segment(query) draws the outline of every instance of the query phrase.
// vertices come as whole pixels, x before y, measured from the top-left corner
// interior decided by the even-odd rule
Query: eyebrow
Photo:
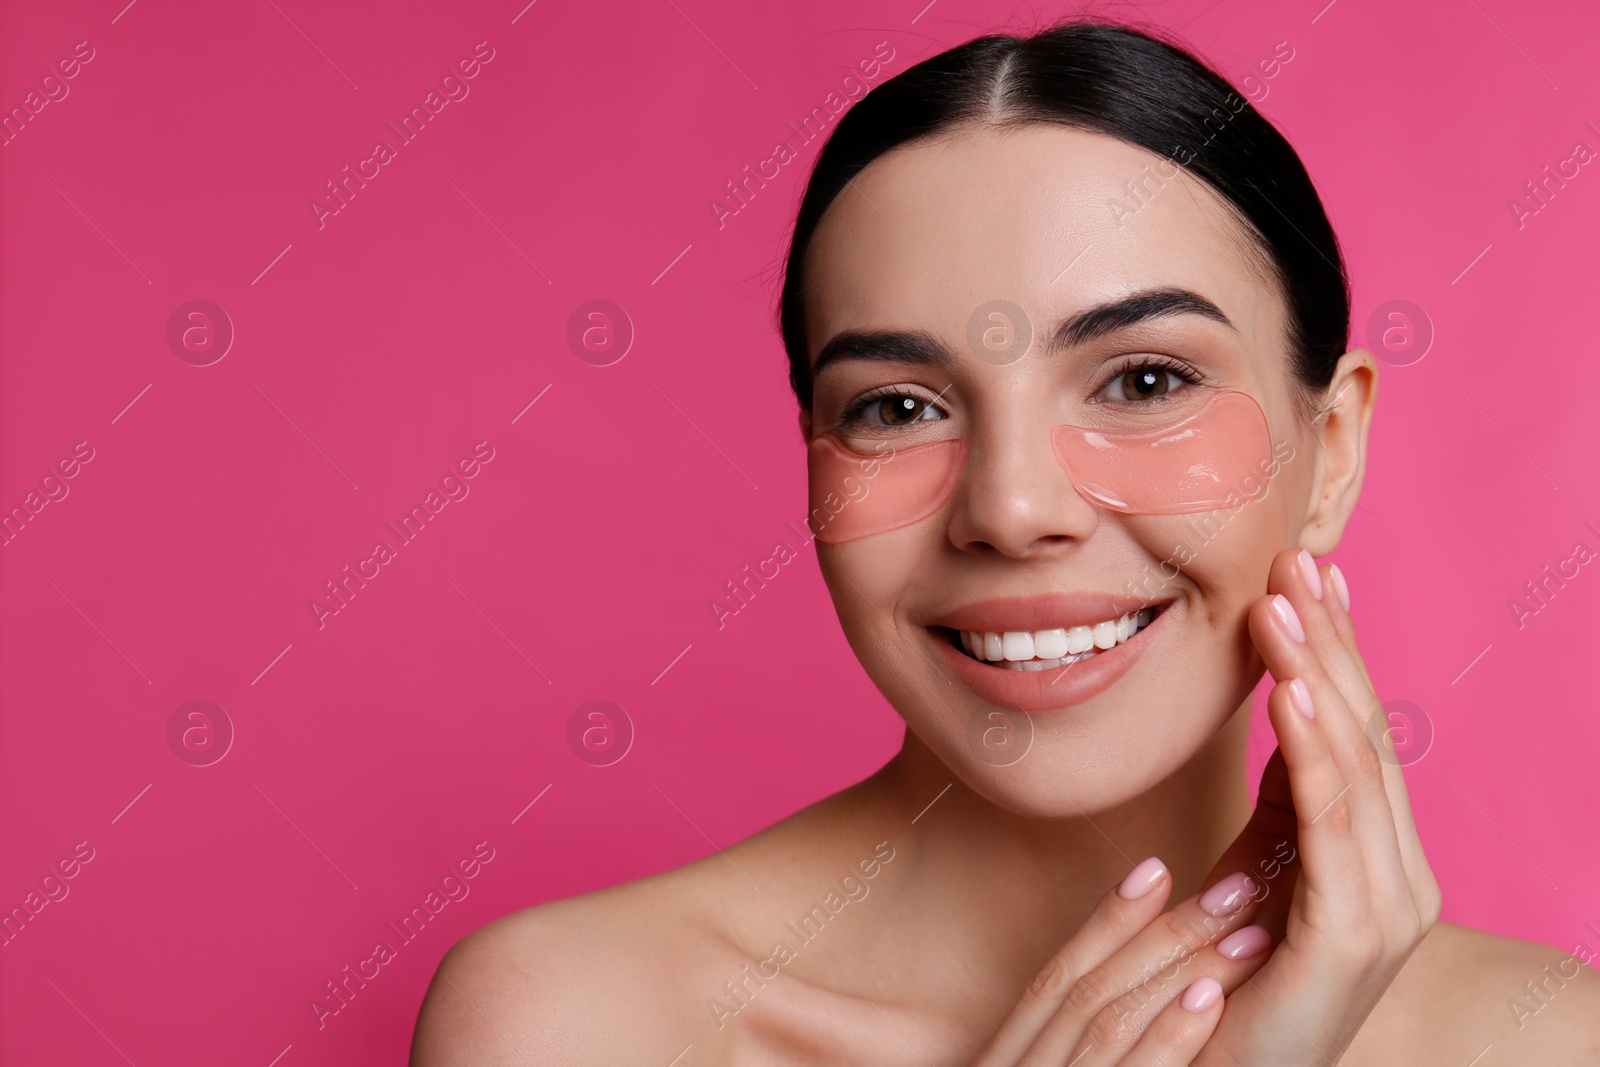
[[[1141,291],[1085,309],[1058,323],[1044,349],[1052,353],[1081,345],[1141,323],[1168,316],[1191,314],[1208,318],[1236,331],[1234,324],[1215,303],[1193,291],[1177,287],[1161,287]],[[822,347],[812,366],[813,378],[831,363],[852,359],[908,363],[948,368],[955,362],[955,355],[940,339],[922,330],[847,330],[833,336]]]

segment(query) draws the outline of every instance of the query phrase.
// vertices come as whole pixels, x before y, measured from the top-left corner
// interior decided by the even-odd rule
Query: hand
[[[1269,715],[1280,744],[1263,773],[1257,806],[1250,823],[1206,880],[1247,869],[1289,874],[1277,895],[1261,894],[1261,921],[1279,940],[1259,972],[1229,996],[1222,1020],[1194,1062],[1199,1067],[1325,1067],[1337,1062],[1402,966],[1439,917],[1440,893],[1418,838],[1400,765],[1380,757],[1366,726],[1382,708],[1356,644],[1354,628],[1332,566],[1317,567],[1299,550],[1286,550],[1273,559],[1266,596],[1250,610],[1249,633],[1277,683],[1268,700]],[[1303,643],[1273,605],[1280,593],[1303,628]],[[1296,709],[1293,679],[1302,681],[1315,718]],[[1277,856],[1287,868],[1261,858],[1287,846],[1299,855]]]
[[[1251,609],[1252,639],[1277,682],[1267,705],[1280,745],[1264,770],[1255,813],[1205,881],[1211,888],[1162,914],[1172,882],[1157,860],[1147,860],[1103,898],[1084,925],[1046,965],[975,1062],[975,1067],[1044,1065],[1151,1067],[1191,1063],[1200,1067],[1321,1067],[1335,1063],[1439,913],[1439,891],[1420,847],[1400,768],[1380,759],[1363,725],[1380,706],[1355,643],[1354,630],[1330,565],[1316,572],[1321,599],[1301,568],[1299,550],[1286,550],[1273,559],[1266,596]],[[1273,608],[1278,593],[1286,597],[1306,636],[1302,643]],[[1303,682],[1314,718],[1296,709],[1294,678]]]
[[[1104,1067],[1163,1067],[1190,1063],[1201,1051],[1223,1017],[1223,992],[1237,988],[1264,964],[1271,937],[1261,926],[1247,925],[1259,906],[1244,879],[1229,879],[1163,913],[1172,889],[1171,875],[1157,858],[1151,858],[1136,866],[1117,888],[1109,890],[1084,923],[1037,975],[973,1067]]]

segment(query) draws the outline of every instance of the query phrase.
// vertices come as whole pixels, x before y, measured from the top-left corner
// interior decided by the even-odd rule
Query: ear
[[[1379,371],[1369,350],[1356,347],[1341,357],[1324,399],[1325,409],[1310,429],[1313,442],[1318,451],[1318,470],[1298,544],[1315,556],[1326,556],[1336,547],[1358,499],[1365,472],[1369,430],[1375,407]]]
[[[812,414],[809,408],[802,407],[799,412],[799,426],[803,441],[809,445],[812,435]]]

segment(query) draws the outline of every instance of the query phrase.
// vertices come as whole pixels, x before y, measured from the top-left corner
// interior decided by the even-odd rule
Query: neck
[[[1168,778],[1116,808],[1056,819],[1013,814],[967,788],[918,736],[908,730],[902,751],[871,779],[892,814],[885,819],[896,848],[903,851],[904,888],[897,909],[904,921],[922,929],[940,931],[941,957],[982,961],[999,1002],[1021,989],[1043,963],[1079,927],[1101,897],[1147,856],[1159,856],[1174,879],[1169,907],[1196,893],[1216,860],[1244,827],[1251,813],[1245,759],[1251,702],[1247,699],[1206,746]],[[971,998],[972,970],[961,976],[961,994]],[[989,906],[974,910],[973,901],[989,901]]]

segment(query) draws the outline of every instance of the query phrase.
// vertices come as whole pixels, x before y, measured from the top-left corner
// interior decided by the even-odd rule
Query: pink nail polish
[[[1340,569],[1337,564],[1330,564],[1330,576],[1337,594],[1345,610],[1349,612],[1350,597],[1347,583]]]
[[[1256,885],[1248,875],[1241,871],[1225,877],[1203,893],[1198,902],[1202,910],[1214,916],[1222,916],[1239,911],[1255,893]]]
[[[1180,1000],[1180,1004],[1183,1009],[1192,1013],[1203,1013],[1222,996],[1222,987],[1217,980],[1209,976],[1201,976],[1188,986]]]
[[[1141,898],[1149,893],[1167,873],[1164,863],[1155,857],[1150,857],[1137,865],[1124,879],[1117,888],[1118,895],[1124,899],[1133,900]]]
[[[1320,601],[1323,596],[1323,588],[1320,574],[1313,558],[1307,550],[1301,549],[1298,554],[1298,561],[1305,583],[1314,596]]]
[[[1217,951],[1224,956],[1233,959],[1246,959],[1259,954],[1271,946],[1271,936],[1264,927],[1257,925],[1250,925],[1231,933],[1217,944]]]
[[[1276,594],[1272,602],[1272,607],[1292,637],[1299,643],[1305,643],[1306,639],[1305,633],[1297,614],[1291,603],[1281,594]]]
[[[1291,704],[1303,715],[1309,719],[1315,719],[1315,710],[1308,688],[1301,678],[1293,678],[1288,682]]]

